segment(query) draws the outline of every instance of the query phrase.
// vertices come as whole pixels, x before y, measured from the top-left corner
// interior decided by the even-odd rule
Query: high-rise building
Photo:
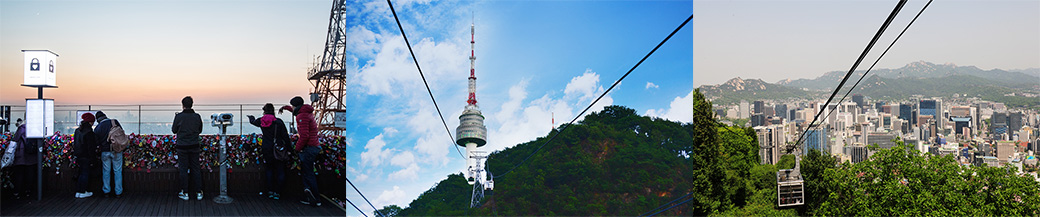
[[[749,118],[751,113],[750,112],[750,106],[748,102],[744,100],[741,100],[738,108],[739,112],[738,117],[742,119]]]
[[[991,117],[990,126],[992,129],[993,134],[1005,134],[1009,132],[1009,125],[1008,121],[1009,119],[1007,113],[998,112],[994,112]]]
[[[1020,112],[1015,112],[1013,113],[1009,113],[1008,116],[1007,125],[1009,128],[1009,132],[1012,132],[1017,131],[1021,129],[1023,125],[1023,114]]]
[[[752,113],[763,113],[764,111],[765,106],[764,101],[759,100],[753,102],[753,109]]]
[[[780,154],[780,150],[786,141],[784,135],[783,125],[772,125],[770,126],[759,126],[754,128],[758,137],[759,145],[759,155],[761,164],[775,164],[778,162]]]
[[[908,121],[910,125],[914,125],[915,124],[912,113],[913,113],[912,105],[904,103],[903,103],[899,105],[899,109],[898,118],[901,119]]]
[[[918,111],[919,115],[930,115],[933,117],[938,117],[937,114],[937,104],[936,100],[920,100],[919,103],[918,107]]]
[[[973,123],[971,117],[969,116],[967,117],[951,117],[951,120],[954,124],[954,130],[955,134],[959,134],[964,135],[966,134],[969,135],[973,132],[970,131],[972,126],[971,123]],[[966,132],[963,130],[967,129],[968,131]]]
[[[830,153],[828,142],[829,138],[828,139],[827,129],[823,127],[819,128],[806,131],[804,140],[802,145],[803,155],[808,155],[809,151],[814,149],[819,151],[823,153]]]
[[[950,116],[953,117],[966,117],[970,116],[971,112],[971,107],[967,106],[952,106],[950,109]]]
[[[867,158],[867,151],[866,147],[863,146],[863,144],[857,143],[850,146],[847,146],[843,148],[843,152],[850,157],[852,163],[858,163],[866,160]]]
[[[861,107],[862,106],[866,105],[866,101],[865,103],[864,98],[861,94],[853,94],[852,99],[852,101],[856,103],[856,105]]]
[[[786,119],[791,119],[789,115],[788,109],[786,104],[776,104],[773,109],[775,113],[775,117],[776,116]]]
[[[996,154],[997,160],[1001,162],[1002,164],[1008,162],[1008,158],[1015,152],[1015,144],[1017,144],[1013,141],[998,141],[996,144]]]
[[[897,136],[887,133],[869,133],[867,137],[867,146],[871,145],[876,144],[882,149],[889,149],[895,147],[896,143],[892,141]]]
[[[751,128],[752,127],[762,126],[766,125],[766,120],[767,122],[766,116],[763,115],[759,113],[755,113],[757,114],[752,115],[750,119]]]
[[[876,111],[882,111],[883,108],[881,107],[887,104],[885,101],[877,101],[876,103],[875,101],[874,107]]]

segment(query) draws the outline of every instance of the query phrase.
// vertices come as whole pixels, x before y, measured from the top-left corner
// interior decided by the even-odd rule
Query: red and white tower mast
[[[483,160],[487,158],[485,152],[476,150],[486,144],[487,130],[484,124],[484,117],[478,107],[476,98],[475,55],[474,49],[475,43],[474,37],[475,27],[471,23],[471,55],[469,58],[471,62],[470,75],[468,79],[468,95],[467,104],[463,113],[459,118],[460,124],[456,130],[456,144],[466,148],[467,158],[467,172],[464,174],[469,184],[474,185],[473,194],[471,198],[471,207],[478,206],[483,197],[485,189],[492,189],[493,183],[492,179],[486,176],[483,164]]]

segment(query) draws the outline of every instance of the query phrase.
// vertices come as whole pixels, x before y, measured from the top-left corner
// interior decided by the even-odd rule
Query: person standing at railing
[[[276,151],[279,154],[286,153],[291,147],[289,136],[284,123],[281,119],[274,116],[275,109],[272,103],[267,103],[262,107],[263,113],[262,117],[258,119],[251,115],[247,116],[251,124],[261,128],[262,133],[261,142],[261,151],[264,162],[264,168],[266,176],[267,194],[269,198],[276,200],[280,198],[280,194],[284,185],[286,161],[289,155],[276,155]]]
[[[26,132],[26,124],[22,123],[20,117],[16,123],[17,130],[10,141],[19,143],[15,149],[15,154],[12,165],[14,184],[15,191],[14,195],[16,199],[29,198],[35,186],[37,175],[37,165],[38,160],[36,146],[32,144],[27,143]]]
[[[189,96],[185,96],[181,102],[183,110],[175,115],[172,127],[172,132],[176,134],[177,166],[179,170],[179,178],[181,191],[177,196],[183,200],[189,200],[189,196],[187,192],[196,192],[196,200],[203,200],[203,195],[201,188],[202,183],[201,176],[201,168],[199,163],[199,159],[202,127],[202,121],[201,116],[192,109],[193,99]],[[188,190],[189,186],[193,186],[193,188]],[[189,180],[189,172],[191,177]],[[192,183],[188,183],[190,179]]]
[[[78,176],[76,198],[86,198],[92,196],[92,192],[87,191],[88,184],[90,179],[91,164],[97,156],[96,155],[96,151],[99,145],[95,133],[91,130],[96,117],[90,113],[84,113],[81,117],[82,120],[79,126],[75,131],[73,144],[74,150],[75,161],[78,166],[80,172]]]
[[[120,198],[123,192],[122,172],[123,162],[123,156],[122,152],[114,152],[111,147],[112,143],[108,140],[109,134],[113,126],[120,125],[117,120],[109,119],[104,112],[98,111],[95,115],[98,124],[95,128],[94,133],[98,142],[101,153],[102,167],[102,176],[103,182],[102,191],[106,197],[113,197]]]
[[[295,149],[299,154],[299,158],[301,165],[301,175],[305,187],[304,192],[305,199],[300,202],[307,205],[321,206],[321,202],[317,197],[319,194],[317,182],[314,172],[314,163],[317,155],[322,151],[317,136],[317,124],[313,115],[313,109],[310,105],[304,104],[304,100],[299,95],[290,100],[290,106],[283,106],[279,111],[291,110],[295,118],[299,138],[296,142]]]

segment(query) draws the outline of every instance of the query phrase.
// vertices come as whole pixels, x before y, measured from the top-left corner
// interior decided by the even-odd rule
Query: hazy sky
[[[782,79],[814,78],[830,71],[847,71],[851,66],[897,3],[892,1],[694,1],[694,86],[722,83],[735,77],[763,79],[768,82],[776,82]],[[941,64],[973,65],[983,69],[1016,69],[1040,67],[1040,1],[934,1],[878,64],[877,68],[896,68],[921,60]],[[924,0],[913,0],[907,3],[860,67],[865,70],[878,56],[928,1]]]
[[[545,136],[553,126],[568,122],[693,13],[690,1],[505,1],[467,2],[463,1],[393,2],[448,125],[453,134],[465,105],[470,49],[470,24],[475,22],[477,98],[488,129],[488,145],[482,149],[491,152]],[[350,4],[348,24],[348,57],[353,75],[348,88],[348,167],[349,176],[377,207],[392,204],[404,206],[449,174],[464,171],[465,163],[440,122],[385,1]],[[692,119],[692,27],[688,24],[590,111],[598,111],[604,105],[617,104],[635,109],[638,113],[688,122]],[[360,197],[350,192],[348,199],[360,201]]]
[[[45,89],[45,97],[55,99],[57,104],[105,104],[176,103],[185,95],[193,95],[198,103],[257,103],[266,102],[287,103],[290,97],[309,93],[306,71],[316,55],[320,55],[324,45],[331,1],[26,1],[0,1],[0,104],[24,104],[24,98],[36,97],[36,89],[19,86],[23,80],[22,49],[48,49],[58,54],[57,88]]]

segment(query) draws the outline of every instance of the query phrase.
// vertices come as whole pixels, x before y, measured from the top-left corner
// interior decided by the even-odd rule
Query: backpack
[[[114,152],[122,152],[129,144],[129,137],[125,133],[124,129],[113,119],[113,123],[108,134],[108,141],[111,142],[111,150]]]
[[[286,132],[286,128],[284,124],[277,124],[276,129],[276,134],[274,150],[274,159],[282,161],[291,161],[292,149],[288,146],[291,146],[291,143]]]

